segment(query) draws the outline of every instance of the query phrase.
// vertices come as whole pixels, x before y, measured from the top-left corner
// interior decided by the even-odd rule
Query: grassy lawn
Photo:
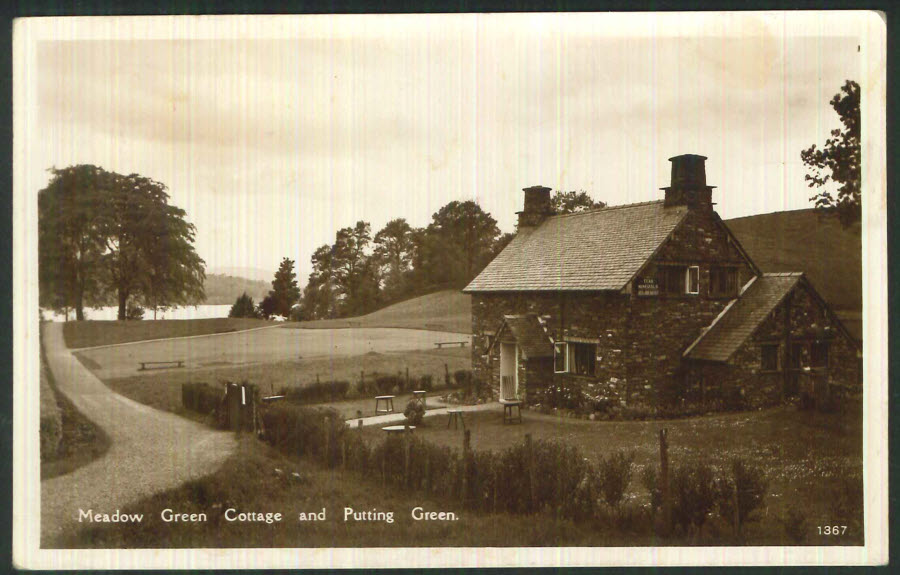
[[[765,470],[769,482],[768,493],[758,522],[747,525],[746,538],[760,544],[779,544],[783,529],[779,521],[792,506],[807,514],[810,544],[862,544],[862,453],[861,410],[845,416],[802,412],[792,407],[780,407],[758,412],[718,415],[678,420],[650,422],[599,422],[562,418],[525,411],[523,425],[503,425],[502,409],[465,414],[466,427],[471,430],[472,449],[498,451],[521,442],[528,433],[536,439],[554,440],[574,445],[588,458],[595,461],[618,450],[634,451],[636,468],[628,497],[638,505],[649,502],[649,494],[638,479],[643,466],[659,466],[658,432],[662,428],[668,428],[669,456],[672,466],[691,461],[703,460],[716,467],[726,467],[735,456]],[[416,435],[436,444],[462,449],[463,430],[447,429],[445,417],[426,419],[426,427],[417,428]],[[848,524],[852,532],[839,541],[817,535],[817,525]],[[364,428],[362,434],[373,441],[380,441],[383,433],[377,428]]]
[[[323,469],[305,460],[289,458],[246,435],[239,444],[238,451],[217,473],[162,493],[122,509],[123,513],[145,515],[141,523],[88,525],[49,544],[55,548],[266,548],[291,547],[481,547],[652,545],[661,543],[650,535],[636,536],[609,525],[598,524],[588,527],[548,516],[519,516],[477,513],[463,510],[458,504],[398,493],[394,490],[382,488],[377,480],[363,479],[349,472]],[[230,506],[242,511],[283,513],[280,524],[226,522],[223,514]],[[344,507],[360,511],[393,511],[393,524],[382,521],[344,522]],[[184,513],[207,513],[207,521],[202,523],[164,523],[160,517],[161,511],[168,508]],[[418,505],[428,510],[456,512],[458,521],[413,521],[410,511]],[[320,512],[326,508],[326,520],[301,522],[297,519],[301,512]],[[292,476],[293,471],[302,477],[298,480]]]
[[[456,290],[445,290],[397,303],[366,315],[352,318],[313,321],[296,323],[292,322],[283,324],[284,328],[336,328],[359,327],[391,327],[453,332],[471,335],[471,297]]]
[[[63,331],[67,347],[71,349],[157,339],[223,333],[276,325],[263,320],[239,318],[215,318],[211,319],[139,321],[71,321],[64,324]]]
[[[360,356],[325,358],[190,370],[171,370],[125,378],[108,379],[104,382],[117,392],[136,401],[164,410],[181,414],[181,387],[183,383],[194,382],[214,383],[228,381],[239,382],[244,380],[259,385],[262,395],[276,394],[281,388],[314,383],[318,375],[321,381],[336,380],[358,381],[362,370],[370,378],[376,373],[384,375],[404,373],[408,367],[411,378],[431,373],[435,387],[443,385],[446,364],[451,376],[456,369],[469,369],[471,361],[468,349],[450,349],[388,353],[371,353]],[[374,398],[365,397],[349,403],[346,410],[354,418],[357,409],[374,411]],[[395,409],[402,410],[405,403],[395,398]],[[90,370],[96,369],[80,358]]]

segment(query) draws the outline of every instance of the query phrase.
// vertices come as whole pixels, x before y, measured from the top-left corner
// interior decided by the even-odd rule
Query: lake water
[[[218,305],[202,305],[176,308],[165,311],[157,311],[156,319],[165,319],[174,320],[222,318],[228,317],[231,305],[225,304]],[[118,307],[113,306],[96,309],[86,308],[84,312],[87,320],[117,320]],[[61,322],[66,319],[64,314],[59,314],[46,310],[42,310],[45,320]],[[145,310],[143,320],[153,320],[154,318],[152,310]],[[69,311],[69,320],[75,320],[75,314],[73,309]]]

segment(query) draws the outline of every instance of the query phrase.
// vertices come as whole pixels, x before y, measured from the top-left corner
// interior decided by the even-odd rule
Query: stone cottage
[[[501,399],[516,399],[529,403],[543,403],[562,393],[589,399],[595,405],[645,405],[656,408],[693,401],[750,407],[775,403],[795,394],[819,402],[835,397],[836,390],[860,391],[859,347],[803,273],[762,273],[714,210],[711,186],[706,185],[705,156],[683,155],[672,158],[671,182],[662,200],[559,215],[552,213],[549,187],[525,188],[524,209],[518,213],[518,231],[511,243],[462,291],[472,295],[473,368]]]

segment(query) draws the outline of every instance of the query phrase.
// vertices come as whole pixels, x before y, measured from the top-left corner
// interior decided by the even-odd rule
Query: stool
[[[454,429],[457,429],[457,422],[462,425],[463,430],[465,431],[465,425],[463,417],[462,409],[448,409],[447,413],[449,417],[448,418],[447,428],[450,429],[450,424],[452,421],[454,425]]]
[[[393,398],[396,396],[390,395],[385,395],[383,396],[376,396],[376,400],[375,413],[393,413],[394,411]],[[379,409],[379,405],[383,402],[386,407],[383,409]]]
[[[517,422],[521,424],[522,423],[521,406],[521,402],[517,401],[507,401],[503,403],[504,407],[504,417],[503,424]],[[518,417],[514,419],[512,412],[513,407],[517,408]]]
[[[416,390],[412,392],[414,400],[415,399],[421,399],[423,407],[426,407],[426,390]]]

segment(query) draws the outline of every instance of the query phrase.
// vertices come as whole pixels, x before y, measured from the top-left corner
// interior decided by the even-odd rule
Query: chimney
[[[551,206],[550,192],[552,188],[540,186],[535,186],[522,189],[525,194],[523,211],[517,212],[518,216],[518,228],[521,229],[527,227],[536,227],[542,223],[544,219],[553,214]]]
[[[691,208],[712,208],[712,190],[715,186],[706,186],[705,161],[707,157],[693,154],[685,154],[669,158],[672,163],[670,186],[662,188],[665,192],[665,206],[685,205]]]

